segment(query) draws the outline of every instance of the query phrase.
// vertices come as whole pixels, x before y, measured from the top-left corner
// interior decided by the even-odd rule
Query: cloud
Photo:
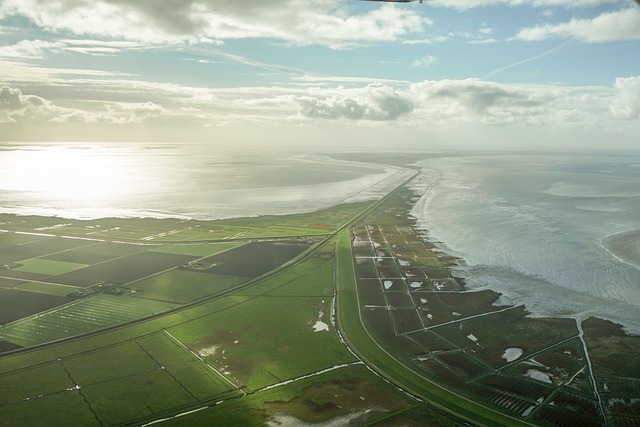
[[[49,123],[100,123],[123,124],[138,124],[150,119],[156,118],[168,113],[163,107],[152,102],[139,102],[135,103],[117,102],[103,103],[101,107],[96,110],[90,110],[57,106],[49,100],[35,95],[25,95],[20,89],[4,86],[0,87],[0,123],[17,123],[36,122],[40,124]]]
[[[324,96],[313,95],[298,96],[294,99],[299,108],[299,114],[304,117],[335,120],[340,119],[356,120],[385,121],[396,120],[414,110],[413,103],[405,96],[391,87],[376,83],[369,85],[363,89],[351,90],[344,90],[342,95]]]
[[[416,111],[412,116],[436,125],[453,126],[462,124],[509,125],[562,128],[603,128],[613,127],[609,110],[610,101],[615,89],[608,87],[569,87],[550,85],[516,84],[503,84],[475,79],[447,80],[422,82],[412,85],[408,92],[416,105]]]
[[[50,31],[64,31],[72,34],[116,38],[154,43],[199,43],[238,38],[265,38],[283,41],[298,45],[321,44],[336,48],[343,48],[366,42],[391,41],[411,32],[419,32],[431,22],[415,12],[390,4],[371,6],[370,10],[359,15],[350,14],[347,5],[339,0],[172,0],[137,1],[121,0],[5,0],[0,7],[0,18],[11,16],[24,16],[40,27]]]
[[[431,55],[427,55],[423,57],[418,59],[417,59],[412,63],[412,67],[417,68],[424,67],[428,67],[436,63],[438,59],[435,57]]]
[[[64,46],[64,43],[39,40],[22,40],[12,45],[8,45],[0,46],[0,58],[15,59],[23,59],[42,58],[45,53],[61,51]]]
[[[68,39],[55,41],[33,40],[28,40],[24,39],[12,45],[0,46],[0,58],[13,59],[40,59],[52,53],[73,52],[91,55],[106,55],[119,53],[125,50],[138,50],[146,48],[141,43],[125,41],[72,40]]]
[[[573,19],[565,23],[531,27],[520,30],[514,39],[529,41],[536,41],[560,37],[568,37],[587,42],[605,42],[621,40],[640,40],[640,8],[633,7],[631,8],[603,13],[592,19]]]
[[[614,87],[616,88],[617,92],[615,98],[612,102],[610,109],[613,115],[618,118],[625,120],[633,120],[640,119],[640,76],[635,77],[621,78],[616,79]]]
[[[12,88],[3,85],[0,89],[0,123],[12,123],[27,117],[35,117],[47,115],[53,108],[52,104],[43,98],[33,95],[24,95],[21,90]]]
[[[447,7],[463,10],[479,7],[495,6],[499,5],[516,6],[528,6],[544,8],[547,7],[563,7],[567,8],[592,7],[603,5],[619,3],[619,0],[439,0],[433,3],[434,6]]]

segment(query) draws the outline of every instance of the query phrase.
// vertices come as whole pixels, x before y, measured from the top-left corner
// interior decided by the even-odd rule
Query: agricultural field
[[[260,425],[267,421],[294,420],[318,421],[348,419],[370,422],[417,405],[416,401],[373,374],[346,348],[338,336],[330,316],[333,301],[334,245],[330,243],[306,259],[257,284],[184,310],[154,317],[144,322],[44,348],[0,357],[0,414],[4,425],[54,425],[72,420],[83,425],[139,424],[188,412],[175,420],[195,425],[223,419],[226,425]],[[103,312],[118,301],[142,300],[134,296],[101,294],[76,301],[77,315],[71,312],[46,314],[39,318],[69,328],[76,324],[69,320],[90,312]],[[210,277],[214,274],[183,270],[171,270]],[[44,375],[48,379],[40,384],[37,379]],[[62,412],[70,417],[60,420]],[[238,414],[239,407],[248,409]],[[44,322],[36,328],[44,330]]]
[[[152,244],[143,242],[102,241],[46,235],[20,234],[6,231],[0,234],[0,252],[3,256],[3,267],[0,271],[0,338],[8,349],[32,346],[81,334],[137,319],[156,315],[194,301],[227,291],[277,267],[307,250],[313,242],[308,240],[293,240],[248,242],[244,241]],[[68,231],[66,226],[45,227],[48,232]]]

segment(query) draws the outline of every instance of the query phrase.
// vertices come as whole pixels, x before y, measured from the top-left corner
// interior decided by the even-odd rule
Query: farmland
[[[0,314],[0,353],[0,416],[4,425],[138,425],[161,420],[163,425],[244,425],[323,423],[394,425],[461,425],[464,421],[487,425],[601,425],[634,425],[638,419],[637,395],[640,385],[640,368],[633,356],[640,347],[637,338],[625,335],[617,325],[591,318],[577,325],[574,320],[529,318],[526,307],[498,305],[499,295],[489,290],[471,290],[449,271],[458,260],[440,252],[435,244],[422,239],[406,214],[415,195],[403,187],[376,204],[355,204],[303,215],[202,222],[151,219],[76,221],[49,218],[5,216],[0,240]]]

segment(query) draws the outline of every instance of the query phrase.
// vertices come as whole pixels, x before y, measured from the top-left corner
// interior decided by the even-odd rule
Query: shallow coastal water
[[[209,145],[131,144],[27,144],[7,146],[0,149],[0,212],[83,218],[144,216],[148,217],[181,216],[199,219],[215,219],[233,217],[308,212],[344,202],[375,198],[389,185],[406,175],[409,171],[335,160],[322,156],[292,153],[288,151],[249,149],[237,150]]]
[[[426,230],[429,238],[441,242],[444,249],[464,260],[458,272],[471,288],[490,288],[502,293],[501,303],[524,304],[535,315],[581,318],[592,315],[622,323],[628,332],[640,334],[640,170],[638,157],[540,156],[445,157],[419,162],[424,171],[421,187],[425,193],[411,213],[418,218],[418,226]]]

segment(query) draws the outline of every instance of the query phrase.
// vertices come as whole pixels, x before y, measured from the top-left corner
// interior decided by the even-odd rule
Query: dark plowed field
[[[246,277],[256,277],[269,271],[279,266],[300,254],[310,247],[309,243],[297,242],[280,242],[266,241],[264,242],[254,242],[226,252],[205,259],[205,262],[217,265],[207,270],[207,272],[223,275]]]
[[[105,281],[120,284],[125,284],[171,268],[176,267],[198,258],[193,256],[170,254],[151,252],[142,252],[84,268],[68,273],[50,278],[48,281],[56,283],[78,286],[87,286],[91,284]]]
[[[29,292],[24,292],[10,289],[0,290],[0,324],[5,324],[28,316],[72,301],[74,299],[65,297],[48,295]]]
[[[16,286],[22,283],[25,283],[22,281],[4,277],[0,277],[0,288],[11,288]],[[7,271],[0,270],[0,275],[2,275]]]

